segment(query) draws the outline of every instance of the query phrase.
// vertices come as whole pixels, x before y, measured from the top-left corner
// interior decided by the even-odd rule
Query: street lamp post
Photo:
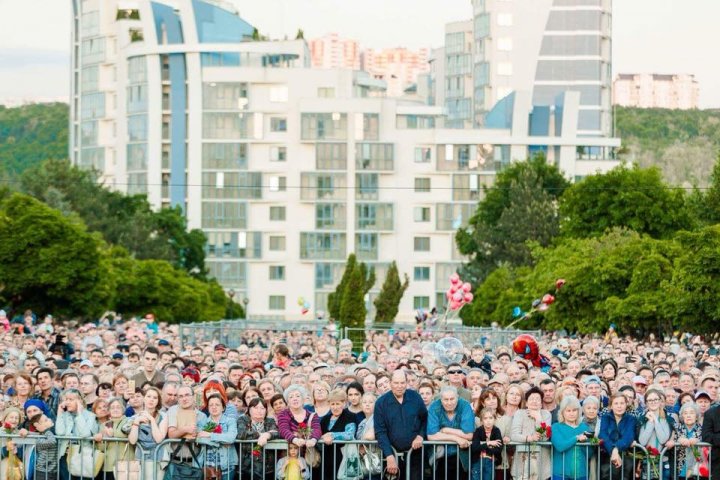
[[[248,305],[250,301],[247,297],[244,297],[242,301],[242,302],[244,306],[245,318],[246,320],[249,319],[248,310]]]

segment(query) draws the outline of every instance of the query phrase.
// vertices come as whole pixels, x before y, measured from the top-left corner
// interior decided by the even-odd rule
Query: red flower
[[[705,477],[709,477],[709,472],[708,465],[706,464],[701,464],[699,467],[698,471],[700,476]]]
[[[551,437],[552,431],[550,426],[546,426],[545,431],[545,432],[547,439],[550,439]]]
[[[254,450],[253,449],[252,454],[254,457],[259,458],[261,454],[262,453],[258,450]]]
[[[214,433],[222,433],[222,428],[220,424],[217,424],[214,429],[213,432]]]
[[[545,422],[542,422],[540,425],[540,426],[543,430],[547,430],[548,426]]]
[[[651,446],[648,446],[647,449],[649,454],[653,456],[658,456],[660,455],[660,451],[656,448]]]
[[[298,424],[298,428],[303,429],[307,428],[307,424],[305,422],[301,422]]]
[[[8,422],[5,422],[3,426],[6,429],[12,429],[12,425]]]

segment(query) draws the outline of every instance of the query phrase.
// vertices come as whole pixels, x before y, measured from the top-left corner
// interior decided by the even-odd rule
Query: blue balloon
[[[514,307],[512,312],[513,318],[517,318],[521,316],[522,312],[521,308],[519,306],[515,306],[517,307]]]
[[[303,305],[304,308],[309,309],[310,307],[310,303],[307,301],[305,301]]]
[[[539,299],[535,299],[532,303],[532,307],[535,308],[539,306],[541,302],[541,300]]]

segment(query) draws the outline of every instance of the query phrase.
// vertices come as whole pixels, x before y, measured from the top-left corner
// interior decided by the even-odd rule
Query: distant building
[[[308,298],[315,313],[326,309],[327,299],[341,277],[349,252],[376,270],[378,281],[366,298],[370,316],[389,265],[395,260],[400,271],[413,279],[400,304],[398,320],[413,322],[415,309],[443,306],[448,277],[466,260],[456,248],[455,233],[467,223],[499,171],[515,160],[524,160],[539,150],[571,180],[615,167],[619,139],[582,136],[577,123],[584,110],[581,91],[565,91],[539,116],[529,91],[511,92],[503,103],[488,114],[488,129],[450,129],[441,127],[445,117],[444,82],[435,106],[423,103],[432,80],[425,74],[414,87],[418,100],[385,97],[387,83],[355,68],[311,68],[311,53],[305,40],[251,41],[254,29],[231,8],[210,0],[73,0],[71,101],[69,154],[74,165],[100,170],[105,186],[125,193],[146,195],[153,208],[180,207],[190,228],[201,228],[207,236],[206,265],[210,275],[238,299],[248,298],[251,319],[299,319],[303,315],[293,299]],[[433,52],[432,68],[440,71],[452,56],[444,48]]]
[[[473,96],[474,126],[494,126],[488,123],[491,111],[503,103],[510,102],[510,92],[531,92],[534,111],[533,118],[544,124],[550,109],[562,93],[573,91],[581,93],[577,128],[579,136],[598,137],[610,137],[612,133],[611,105],[612,19],[612,0],[473,0],[472,51],[474,92]],[[544,133],[540,125],[531,125],[532,133]]]
[[[614,83],[613,104],[622,106],[645,108],[688,109],[697,109],[699,102],[699,86],[693,75],[687,74],[619,74]]]
[[[332,33],[322,37],[307,41],[311,56],[311,65],[315,68],[323,68],[327,69],[338,68],[357,70],[361,69],[361,55],[359,44],[356,40],[340,38],[337,33]]]
[[[406,88],[417,81],[419,75],[429,72],[428,49],[421,49],[417,51],[412,51],[405,48],[389,48],[377,51],[370,49],[362,49],[361,54],[361,63],[362,69],[368,72],[375,78],[383,80],[387,83],[387,96],[395,97],[402,96]]]

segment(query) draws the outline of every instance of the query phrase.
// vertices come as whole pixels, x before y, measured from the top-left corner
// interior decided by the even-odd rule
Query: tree
[[[101,313],[108,304],[106,285],[109,279],[101,259],[99,236],[88,233],[84,225],[76,218],[69,218],[28,196],[16,193],[5,197],[0,204],[0,278],[2,282],[1,296],[14,308],[21,307],[71,316],[92,316]]]
[[[337,321],[340,320],[340,313],[342,302],[342,298],[344,294],[346,285],[349,281],[349,279],[355,268],[357,261],[354,253],[349,255],[346,264],[342,277],[334,292],[329,294],[328,299],[328,311],[330,318]]]
[[[374,301],[376,312],[375,323],[392,323],[397,315],[399,304],[404,293],[409,285],[409,279],[407,274],[404,275],[404,282],[401,283],[396,262],[394,260],[388,269],[381,291]]]
[[[547,163],[542,155],[528,161],[515,163],[500,173],[494,186],[485,190],[485,198],[479,202],[477,212],[470,218],[468,227],[459,229],[456,236],[456,242],[461,253],[470,257],[470,261],[464,266],[462,274],[472,283],[477,284],[502,263],[512,266],[527,265],[531,260],[529,242],[536,242],[543,246],[548,246],[558,232],[557,199],[569,184],[556,167]]]
[[[99,232],[108,243],[124,247],[136,258],[166,260],[201,278],[205,275],[204,259],[206,238],[201,230],[196,229],[188,231],[185,217],[179,207],[162,209],[157,212],[153,211],[145,196],[140,195],[128,196],[116,191],[112,191],[99,184],[96,173],[71,166],[69,162],[52,160],[28,170],[22,177],[22,187],[23,191],[68,215],[76,214],[84,221],[90,230]]]
[[[254,41],[258,41],[262,39],[258,29],[256,28],[254,28],[252,34],[252,40]]]
[[[573,185],[565,192],[560,201],[560,212],[563,219],[561,230],[564,235],[578,238],[600,236],[608,229],[616,227],[628,228],[642,234],[647,234],[655,238],[667,238],[677,231],[693,227],[689,213],[685,205],[684,191],[671,189],[664,182],[657,168],[642,169],[636,166],[632,168],[622,166],[603,174],[592,175]]]
[[[298,29],[295,39],[297,40],[304,39],[304,33],[303,29]]]
[[[15,180],[27,169],[38,165],[48,159],[62,159],[67,158],[68,150],[68,129],[69,121],[68,117],[69,109],[67,104],[63,103],[25,105],[15,108],[7,108],[0,105],[0,178],[4,177],[10,180]]]
[[[365,337],[364,325],[367,313],[364,298],[365,294],[364,290],[367,284],[367,277],[361,264],[355,263],[347,279],[342,296],[339,319],[341,327],[346,327],[354,329],[349,332],[348,337],[353,341],[353,345],[355,349],[361,350],[363,346]]]

